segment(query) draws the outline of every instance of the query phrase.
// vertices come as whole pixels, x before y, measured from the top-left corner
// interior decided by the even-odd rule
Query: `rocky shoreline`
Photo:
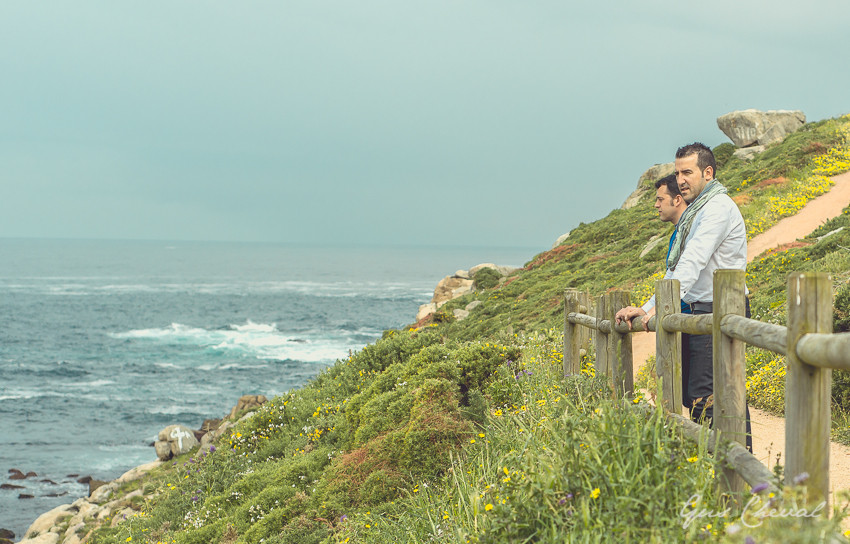
[[[77,479],[77,483],[89,485],[89,494],[70,503],[58,506],[38,517],[24,533],[19,541],[14,540],[16,535],[8,530],[0,528],[0,544],[85,544],[93,530],[105,525],[114,527],[138,514],[146,499],[153,497],[153,490],[146,495],[143,483],[148,474],[172,458],[198,449],[199,456],[214,449],[217,441],[242,418],[249,417],[251,413],[268,400],[262,395],[243,395],[225,418],[205,420],[198,431],[179,424],[170,425],[158,433],[157,440],[152,444],[158,459],[133,468],[111,481],[101,481],[86,477]],[[447,302],[486,286],[488,282],[502,283],[519,269],[490,263],[483,263],[466,270],[459,270],[443,279],[437,284],[431,302],[421,306],[416,317],[417,322],[427,321]],[[38,477],[35,473],[24,473],[17,469],[11,469],[9,479],[16,480]],[[454,309],[454,318],[462,320],[477,305],[474,301],[463,310]],[[5,488],[22,487],[8,482]],[[77,478],[79,474],[67,476]]]
[[[146,499],[153,496],[153,491],[146,492],[143,485],[145,477],[173,457],[187,453],[197,448],[200,455],[215,449],[214,444],[241,419],[249,416],[267,400],[263,395],[243,395],[229,413],[221,419],[206,420],[197,431],[182,425],[171,425],[162,430],[153,446],[157,456],[156,460],[131,469],[112,481],[100,481],[87,477],[78,479],[76,483],[89,484],[89,495],[59,506],[39,516],[23,534],[17,544],[84,544],[93,530],[104,525],[116,526],[138,514]],[[34,472],[24,473],[17,469],[10,469],[9,481],[17,481],[38,477]],[[0,544],[14,544],[16,535],[11,531],[0,528]],[[7,482],[4,486],[23,487]]]

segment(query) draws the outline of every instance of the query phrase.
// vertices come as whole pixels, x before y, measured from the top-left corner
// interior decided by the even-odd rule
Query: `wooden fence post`
[[[596,328],[596,334],[595,353],[596,361],[595,368],[598,375],[603,375],[610,376],[612,363],[610,354],[608,338],[609,334]],[[613,316],[608,307],[609,301],[607,295],[602,295],[597,298],[595,314],[598,322],[609,318],[609,313]]]
[[[786,463],[785,470],[786,484],[791,484],[805,473],[809,474],[806,482],[809,502],[814,504],[828,500],[829,486],[829,462],[831,369],[822,369],[805,363],[797,356],[796,345],[801,336],[808,333],[831,333],[833,316],[831,278],[827,273],[793,273],[788,275],[787,296],[787,323],[786,422]]]
[[[578,331],[581,327],[569,322],[569,314],[573,312],[578,313],[579,302],[577,289],[565,289],[564,294],[565,303],[564,324],[563,370],[565,376],[574,375],[580,372],[581,366],[580,345]]]
[[[714,273],[713,284],[713,329],[712,333],[713,351],[713,426],[719,433],[720,438],[746,445],[746,434],[745,343],[723,334],[720,326],[722,318],[727,314],[746,315],[745,270],[718,270]],[[727,466],[722,469],[722,475],[718,483],[721,491],[739,495],[745,491],[745,483],[742,477],[733,469]]]
[[[585,327],[579,327],[577,334],[580,356],[577,372],[581,371],[581,358],[588,355],[594,336],[595,330]],[[579,311],[587,315],[592,315],[593,311],[591,302],[591,298],[588,291],[578,291]]]
[[[675,413],[680,414],[682,408],[681,371],[681,333],[675,332],[667,332],[663,326],[663,318],[669,314],[680,313],[680,285],[678,280],[670,279],[656,281],[656,372],[662,382],[661,403],[665,410]]]
[[[613,329],[614,321],[614,316],[619,309],[630,305],[630,297],[628,291],[616,290],[609,293],[610,318],[612,323],[612,330],[609,336],[609,350],[613,355],[613,382],[617,396],[632,396],[634,391],[632,343],[631,333],[621,334]]]

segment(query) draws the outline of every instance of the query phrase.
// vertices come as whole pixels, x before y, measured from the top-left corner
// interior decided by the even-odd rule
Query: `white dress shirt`
[[[713,302],[713,272],[719,269],[734,269],[745,270],[747,262],[747,249],[746,230],[743,218],[737,206],[727,194],[720,194],[715,196],[697,213],[675,270],[667,270],[663,279],[676,279],[680,281],[680,290],[681,298],[685,303]],[[646,312],[655,307],[655,295],[641,307]]]

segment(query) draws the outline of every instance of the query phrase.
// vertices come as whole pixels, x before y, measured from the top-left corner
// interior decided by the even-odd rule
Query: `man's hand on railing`
[[[615,315],[615,320],[616,324],[620,324],[621,322],[626,321],[631,329],[632,325],[632,320],[643,315],[642,323],[644,330],[648,332],[648,326],[647,324],[650,316],[640,307],[630,306],[626,306],[618,311]]]

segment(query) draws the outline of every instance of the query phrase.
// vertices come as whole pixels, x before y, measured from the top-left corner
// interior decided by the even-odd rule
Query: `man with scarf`
[[[667,260],[667,269],[664,279],[679,279],[684,313],[703,314],[712,312],[713,290],[713,272],[719,269],[746,269],[747,242],[744,221],[735,203],[728,197],[726,188],[715,179],[716,163],[712,151],[706,146],[698,142],[678,148],[675,157],[676,176],[681,193],[688,205],[678,222]],[[687,392],[683,391],[683,398],[692,399],[691,418],[696,421],[709,420],[713,413],[713,382],[712,339],[710,335],[683,335],[683,374],[687,373]],[[644,316],[656,306],[654,296],[640,308],[628,307],[617,312],[616,322],[631,321],[634,317]],[[747,447],[751,449],[750,413],[747,408]]]

